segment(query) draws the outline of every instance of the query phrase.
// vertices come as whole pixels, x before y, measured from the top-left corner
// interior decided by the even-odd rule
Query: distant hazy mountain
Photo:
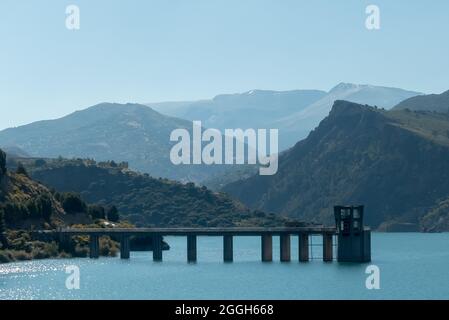
[[[16,146],[1,146],[1,149],[5,152],[6,152],[8,158],[18,158],[16,157],[22,158],[26,158],[30,156],[30,155],[23,150],[19,148]]]
[[[150,104],[150,106],[161,113],[190,120],[201,120],[204,126],[210,128],[216,128],[221,130],[227,128],[272,128],[279,129],[280,141],[280,150],[285,150],[307,136],[328,114],[335,100],[346,100],[358,103],[374,105],[388,109],[405,99],[420,94],[417,92],[413,92],[400,89],[365,85],[360,85],[341,83],[327,93],[319,90],[268,91],[260,90],[254,90],[240,94],[231,94],[219,95],[211,100],[205,100],[194,102],[174,102]]]
[[[227,94],[219,95],[211,100],[204,100],[190,103],[182,102],[175,105],[171,103],[165,104],[151,104],[152,107],[162,113],[190,120],[201,120],[204,126],[210,128],[215,128],[222,130],[229,128],[239,128],[246,129],[251,128],[280,129],[280,140],[283,141],[283,131],[276,123],[277,120],[287,117],[305,108],[326,95],[326,92],[318,90],[269,91],[265,90],[253,90],[248,92],[236,94]]]
[[[196,103],[199,101],[176,101],[174,102],[167,102],[151,103],[147,103],[146,105],[157,111],[166,115],[175,117],[179,117],[179,115],[183,113],[183,109],[194,103]]]
[[[449,113],[449,90],[441,94],[437,94],[425,95],[413,97],[403,101],[393,108],[396,110],[400,110],[407,109],[412,110],[433,111],[443,113]]]
[[[325,95],[325,92],[317,90],[275,91],[253,90],[248,92],[240,94],[227,94],[219,95],[211,100],[205,100],[194,102],[190,102],[151,104],[154,109],[162,113],[172,115],[181,118],[191,120],[201,120],[204,126],[210,128],[214,128],[222,130],[228,128],[240,128],[244,129],[251,128],[271,128],[274,119],[278,119],[287,116],[304,108]]]
[[[7,129],[0,132],[0,145],[17,146],[32,156],[47,157],[68,157],[93,158],[99,161],[106,160],[127,161],[131,167],[150,174],[156,177],[165,177],[174,179],[198,181],[206,177],[218,170],[224,170],[223,166],[213,166],[192,165],[176,166],[171,163],[169,158],[171,148],[175,143],[168,140],[173,129],[184,128],[190,132],[192,128],[192,122],[163,115],[144,105],[132,104],[121,105],[117,104],[103,103],[55,120],[41,121],[20,127]]]
[[[277,121],[274,126],[283,129],[283,137],[282,146],[292,146],[298,141],[306,137],[329,113],[333,105],[336,100],[344,100],[362,104],[366,104],[382,108],[389,109],[405,99],[418,95],[421,93],[401,89],[368,85],[361,85],[345,83],[341,83],[332,89],[322,98],[297,112]]]
[[[330,114],[308,137],[280,156],[278,173],[273,176],[256,176],[230,184],[223,189],[250,207],[268,212],[275,212],[308,221],[333,223],[332,206],[340,204],[365,204],[367,211],[366,223],[373,227],[385,230],[414,230],[449,231],[449,126],[449,117],[445,114],[405,111],[386,111],[345,101],[336,101]]]

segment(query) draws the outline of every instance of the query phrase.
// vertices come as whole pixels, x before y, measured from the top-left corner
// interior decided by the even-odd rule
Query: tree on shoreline
[[[117,207],[114,205],[109,208],[108,207],[107,214],[107,220],[111,221],[112,222],[118,222],[120,218],[119,217],[119,213]]]

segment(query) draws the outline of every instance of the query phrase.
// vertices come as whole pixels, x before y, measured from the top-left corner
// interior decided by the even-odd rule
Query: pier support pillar
[[[59,233],[59,250],[69,252],[70,248],[71,237],[63,233]]]
[[[89,256],[94,259],[99,258],[99,236],[94,234],[91,234],[90,237],[90,249]]]
[[[233,260],[233,236],[231,235],[224,235],[223,240],[223,256],[224,262],[232,262]]]
[[[152,240],[153,257],[153,261],[159,262],[162,261],[162,236],[160,235],[153,235]]]
[[[197,261],[197,239],[196,235],[188,235],[187,238],[187,259],[189,263],[192,263]]]
[[[309,235],[305,233],[300,233],[298,236],[298,246],[299,250],[298,255],[300,263],[301,262],[308,262],[309,260]]]
[[[130,257],[130,239],[128,235],[122,235],[120,245],[120,258],[123,259],[129,259]]]
[[[323,234],[323,260],[326,262],[331,262],[333,259],[333,236],[334,235],[330,234],[325,233],[327,234]]]
[[[272,257],[272,235],[262,235],[261,238],[261,250],[262,262],[271,262],[273,258]]]
[[[281,262],[288,262],[291,260],[290,241],[290,235],[288,234],[281,234],[280,237],[280,258]]]

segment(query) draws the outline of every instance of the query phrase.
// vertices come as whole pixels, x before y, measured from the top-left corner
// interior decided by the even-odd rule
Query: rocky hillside
[[[367,104],[381,108],[390,109],[405,99],[419,95],[419,93],[398,88],[385,87],[370,85],[364,85],[348,83],[340,83],[329,91],[327,94],[315,102],[288,116],[276,121],[274,125],[276,128],[280,128],[283,135],[283,139],[281,145],[290,147],[300,140],[304,139],[330,112],[335,101],[342,100],[363,104]]]
[[[190,227],[205,226],[239,226],[284,225],[288,220],[278,216],[258,211],[249,210],[246,206],[222,193],[213,192],[205,187],[198,187],[191,183],[184,184],[164,179],[156,179],[146,174],[141,174],[130,170],[123,164],[119,165],[112,162],[97,163],[91,160],[54,160],[50,159],[42,160],[30,160],[22,159],[25,165],[32,176],[46,185],[59,191],[80,193],[83,199],[90,203],[96,203],[107,206],[113,204],[117,206],[122,218],[130,221],[138,226],[155,226]]]
[[[29,178],[25,172],[18,173],[6,171],[5,162],[6,154],[0,150],[0,209],[4,215],[7,228],[20,229],[28,229],[32,226],[36,228],[49,228],[64,224],[65,212],[61,204],[47,188],[41,184]]]
[[[6,154],[0,149],[0,263],[6,263],[20,260],[41,259],[53,257],[68,257],[75,256],[82,257],[88,254],[88,241],[80,237],[71,239],[73,241],[63,249],[58,245],[56,239],[35,239],[29,231],[39,229],[54,229],[61,226],[71,225],[75,223],[92,223],[93,219],[85,212],[74,212],[70,214],[66,213],[62,200],[65,196],[60,194],[56,196],[45,186],[29,178],[27,172],[22,166],[18,166],[17,172],[6,170]],[[101,241],[102,255],[115,255],[117,251],[117,244],[108,238]],[[87,208],[87,204],[81,203]]]
[[[447,221],[449,213],[447,203],[449,192],[449,119],[448,115],[425,112],[399,111],[387,111],[344,101],[336,101],[331,112],[309,136],[280,157],[278,174],[274,176],[257,176],[225,186],[223,190],[233,195],[251,208],[275,212],[307,220],[331,223],[333,219],[332,206],[338,204],[365,204],[367,209],[366,223],[382,230],[448,230]]]

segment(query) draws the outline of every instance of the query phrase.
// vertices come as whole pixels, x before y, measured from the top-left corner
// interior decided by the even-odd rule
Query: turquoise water
[[[152,263],[151,252],[133,252],[128,262],[116,258],[53,260],[35,261],[0,265],[0,299],[449,299],[449,234],[383,234],[375,233],[372,240],[373,261],[380,269],[380,290],[368,290],[365,286],[366,277],[365,270],[369,264],[357,265],[327,263],[317,260],[306,263],[297,263],[297,238],[292,236],[292,263],[278,263],[278,238],[274,239],[274,263],[260,263],[260,239],[255,237],[239,237],[234,240],[234,263],[225,265],[222,261],[222,238],[199,237],[198,242],[198,264],[186,264],[186,238],[166,237],[172,249],[164,252],[164,263]],[[69,265],[77,265],[80,270],[80,290],[68,290],[65,285],[67,275],[64,268]],[[318,246],[314,251],[314,256],[319,256],[321,251]]]

